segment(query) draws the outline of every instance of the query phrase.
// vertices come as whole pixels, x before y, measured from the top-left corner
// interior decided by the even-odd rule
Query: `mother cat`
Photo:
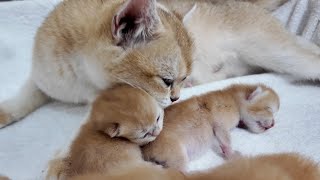
[[[89,103],[94,99],[100,90],[110,87],[113,83],[124,82],[142,88],[154,97],[162,106],[166,106],[179,98],[180,89],[188,75],[195,85],[229,77],[247,74],[261,68],[294,75],[301,79],[320,79],[320,63],[319,48],[310,43],[297,41],[295,37],[286,32],[278,22],[269,14],[258,7],[248,3],[230,1],[216,5],[204,0],[189,0],[185,1],[177,0],[172,3],[162,0],[163,5],[159,4],[154,0],[65,0],[57,6],[40,27],[35,38],[32,71],[29,79],[22,88],[17,96],[0,103],[0,128],[20,119],[52,99],[73,103]],[[275,0],[271,3],[264,0],[249,0],[260,5],[273,5],[284,0]],[[300,48],[301,43],[307,48]],[[194,42],[188,32],[194,37]]]

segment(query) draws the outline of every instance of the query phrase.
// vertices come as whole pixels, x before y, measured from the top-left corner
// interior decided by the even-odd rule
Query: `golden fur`
[[[140,168],[128,170],[116,175],[107,175],[99,174],[83,176],[79,176],[71,180],[89,180],[93,179],[98,180],[320,180],[320,167],[314,162],[300,155],[291,153],[292,154],[283,154],[263,155],[247,158],[242,158],[230,161],[216,168],[209,170],[206,172],[197,172],[193,174],[184,176],[177,173],[175,175],[173,170],[163,171],[156,170],[153,168]]]
[[[249,130],[259,134],[272,127],[274,124],[273,114],[277,112],[279,108],[279,99],[277,94],[271,89],[263,85],[234,85],[223,90],[210,92],[200,96],[196,96],[183,102],[172,105],[165,109],[164,129],[156,139],[156,140],[143,147],[143,154],[146,160],[168,167],[184,170],[188,162],[203,153],[211,149],[222,154],[227,158],[231,158],[235,155],[231,147],[230,142],[229,131],[238,125],[240,120],[247,126]]]
[[[157,103],[152,97],[142,90],[125,85],[120,85],[103,92],[92,105],[92,109],[88,120],[81,128],[79,133],[72,143],[69,151],[66,157],[54,160],[50,163],[50,167],[48,173],[48,179],[51,177],[57,177],[60,179],[67,179],[76,175],[92,173],[105,173],[120,169],[123,167],[140,166],[150,164],[143,160],[139,145],[145,144],[155,139],[162,129],[162,124],[163,114],[162,110]],[[146,110],[145,106],[146,104],[150,105]]]

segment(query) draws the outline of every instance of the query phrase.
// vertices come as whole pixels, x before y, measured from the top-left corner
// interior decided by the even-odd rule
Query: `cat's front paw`
[[[12,121],[12,116],[9,114],[0,109],[0,129],[8,125],[12,122],[11,119]]]

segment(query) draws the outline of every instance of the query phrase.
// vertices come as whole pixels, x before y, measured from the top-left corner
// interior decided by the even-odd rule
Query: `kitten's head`
[[[154,140],[159,135],[163,125],[163,119],[164,115],[163,110],[155,100],[149,94],[142,90],[137,88],[134,88],[128,85],[116,85],[114,88],[107,90],[100,95],[93,104],[90,119],[93,123],[96,130],[104,132],[112,138],[118,137],[119,138],[124,138],[140,145],[146,144]]]
[[[275,122],[274,117],[277,112],[278,112],[280,104],[279,98],[277,94],[270,88],[260,85],[247,94],[241,108],[241,119],[240,124],[242,124],[246,127],[251,131],[255,133],[261,133],[273,127]]]
[[[107,25],[103,26],[102,30],[104,34],[111,38],[112,49],[106,50],[106,57],[99,53],[95,54],[100,54],[99,58],[111,58],[110,55],[113,55],[112,64],[108,63],[105,68],[107,69],[108,75],[113,77],[115,82],[120,82],[129,84],[143,89],[152,96],[164,107],[179,99],[180,95],[180,91],[186,78],[190,75],[191,71],[193,50],[193,42],[183,24],[183,18],[170,12],[166,8],[159,4],[154,0],[128,0],[116,7],[111,12],[109,9],[108,13],[112,12]],[[99,38],[100,46],[106,38]],[[99,51],[102,49],[96,48],[92,51]]]

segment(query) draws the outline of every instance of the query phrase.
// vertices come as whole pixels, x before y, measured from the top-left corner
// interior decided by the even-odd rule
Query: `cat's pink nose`
[[[267,130],[271,128],[274,127],[275,123],[275,121],[273,120],[271,125],[267,127],[264,128]]]
[[[178,97],[170,97],[171,101],[174,102],[178,100],[180,98]]]

